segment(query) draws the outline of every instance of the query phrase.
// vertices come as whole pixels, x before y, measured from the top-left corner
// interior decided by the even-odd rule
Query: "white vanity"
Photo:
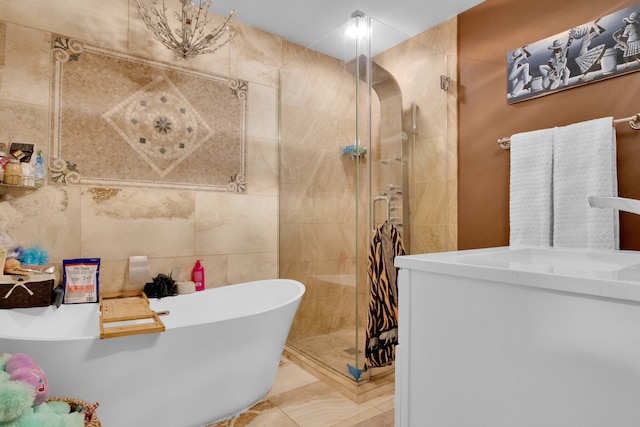
[[[399,341],[396,358],[396,391],[395,414],[397,427],[604,427],[640,427],[640,252],[503,247],[475,250],[397,257],[395,263],[399,269]]]

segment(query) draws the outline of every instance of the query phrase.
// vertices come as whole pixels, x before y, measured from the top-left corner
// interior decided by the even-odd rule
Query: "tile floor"
[[[392,392],[360,404],[355,403],[327,384],[321,381],[284,357],[281,361],[275,382],[271,390],[264,399],[242,414],[234,419],[212,424],[206,427],[392,427],[394,423],[394,396]]]
[[[350,365],[356,365],[354,357],[356,350],[354,346],[355,342],[357,336],[360,357],[364,358],[364,351],[366,338],[366,332],[364,328],[360,328],[357,335],[355,330],[352,328],[321,335],[315,335],[290,342],[291,346],[296,349],[302,354],[308,354],[323,365],[346,376],[350,375],[347,369],[347,365],[346,361],[351,361]],[[376,368],[375,375],[379,375],[385,371],[393,370],[392,366],[384,368]]]

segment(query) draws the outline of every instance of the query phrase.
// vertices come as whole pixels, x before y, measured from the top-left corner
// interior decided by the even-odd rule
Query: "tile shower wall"
[[[457,96],[455,79],[457,74],[456,43],[457,22],[454,18],[424,32],[392,48],[376,57],[375,61],[395,77],[402,91],[405,129],[411,129],[411,103],[418,105],[417,124],[418,134],[414,137],[409,133],[413,156],[410,166],[409,192],[411,208],[411,254],[457,250]],[[449,91],[440,89],[440,76],[447,76],[450,80]]]
[[[138,16],[133,0],[91,1],[84,0],[22,1],[0,0],[0,141],[21,141],[35,143],[48,158],[51,74],[50,54],[52,34],[58,34],[162,62],[179,63],[188,69],[248,81],[246,182],[246,194],[205,191],[135,187],[101,187],[50,184],[34,193],[13,189],[3,189],[0,207],[0,230],[4,230],[14,242],[27,247],[37,245],[48,251],[52,261],[59,266],[63,258],[101,257],[101,289],[113,291],[130,288],[127,276],[128,256],[148,255],[152,275],[169,272],[176,266],[181,266],[183,279],[187,277],[196,259],[203,259],[208,287],[278,276],[277,78],[281,60],[282,38],[238,22],[235,40],[214,54],[202,56],[186,62],[175,60],[168,50],[155,41]],[[78,156],[91,156],[92,152],[81,152]],[[193,174],[203,174],[207,171],[197,170]],[[70,141],[80,146],[83,141]]]
[[[300,306],[289,337],[290,342],[355,326],[355,286],[348,278],[355,275],[354,244],[356,239],[353,158],[340,156],[340,147],[352,143],[355,133],[352,77],[339,72],[342,68],[335,60],[303,49],[285,42],[283,51],[282,88],[281,195],[280,274],[303,281],[307,286],[307,293]],[[412,253],[438,252],[457,249],[457,192],[456,37],[456,20],[452,19],[396,46],[375,58],[376,62],[391,73],[397,80],[402,92],[404,112],[410,111],[412,102],[419,106],[418,123],[419,134],[415,138],[410,188],[412,212]],[[361,314],[360,325],[366,321],[367,287],[359,285]],[[366,281],[367,250],[361,250],[362,258],[357,263],[361,280]],[[361,227],[367,226],[368,206],[362,204],[358,207]],[[440,89],[440,75],[450,76],[451,83],[449,92]],[[410,126],[409,114],[405,113],[405,128]],[[368,241],[360,241],[361,247],[367,248]],[[369,235],[363,227],[360,236]]]
[[[355,277],[355,224],[356,210],[354,202],[355,186],[355,160],[350,156],[342,156],[339,147],[352,144],[355,139],[355,111],[353,77],[345,71],[337,59],[285,42],[283,52],[283,67],[281,73],[281,120],[280,275],[302,281],[307,287],[307,292],[301,303],[289,336],[290,341],[355,326],[355,284],[353,280],[342,283],[334,279]],[[358,165],[361,174],[365,173],[365,163]],[[366,220],[366,206],[361,209]]]

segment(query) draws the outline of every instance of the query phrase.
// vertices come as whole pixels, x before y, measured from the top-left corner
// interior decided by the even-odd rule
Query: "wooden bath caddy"
[[[100,338],[111,338],[131,335],[156,333],[165,331],[165,326],[155,311],[151,310],[148,299],[143,292],[133,291],[128,292],[101,294],[100,301]],[[113,323],[118,323],[117,325],[109,326]]]

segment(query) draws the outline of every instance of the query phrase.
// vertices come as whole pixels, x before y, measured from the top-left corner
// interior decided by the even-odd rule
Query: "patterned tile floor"
[[[330,386],[305,371],[286,358],[282,358],[274,385],[268,395],[260,402],[234,419],[211,424],[206,427],[392,427],[394,423],[394,397],[392,392],[360,404],[355,403]]]

